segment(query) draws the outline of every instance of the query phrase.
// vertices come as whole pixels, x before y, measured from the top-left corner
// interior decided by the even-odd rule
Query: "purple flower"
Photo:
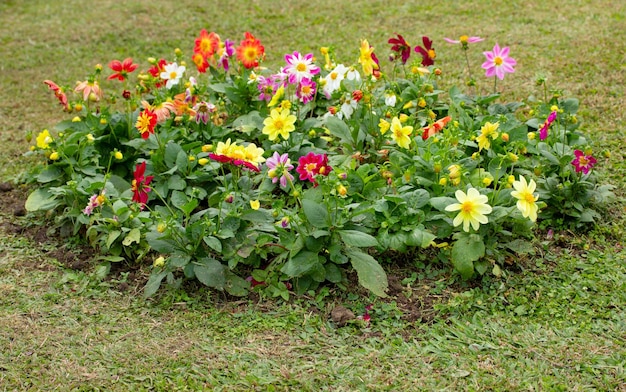
[[[487,60],[482,64],[482,68],[486,70],[486,76],[489,77],[496,76],[503,81],[505,73],[511,73],[515,72],[514,67],[517,61],[509,56],[509,47],[500,48],[498,44],[496,43],[492,51],[483,52]]]
[[[553,121],[555,120],[557,116],[557,111],[552,111],[542,126],[539,132],[540,138],[542,141],[546,139],[548,135],[548,129]]]
[[[201,122],[207,124],[210,118],[210,114],[215,112],[216,108],[214,104],[209,103],[202,101],[197,104],[192,108],[195,113],[195,122],[199,124]]]
[[[277,152],[274,152],[273,156],[269,158],[265,162],[269,170],[268,175],[272,180],[273,184],[280,180],[280,186],[286,189],[287,185],[287,181],[293,181],[294,177],[288,171],[293,170],[294,166],[292,165],[287,153],[281,155]]]
[[[574,150],[575,159],[570,162],[575,167],[576,173],[581,171],[585,174],[588,174],[590,170],[597,162],[597,161],[594,157],[590,155],[585,155],[584,151],[578,150]]]
[[[219,60],[220,65],[221,64],[225,71],[229,71],[229,58],[233,56],[234,55],[236,51],[235,50],[234,42],[228,39],[227,38],[224,42],[224,46],[222,54]]]

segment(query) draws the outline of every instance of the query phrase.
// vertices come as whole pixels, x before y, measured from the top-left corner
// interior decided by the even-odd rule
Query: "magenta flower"
[[[466,35],[462,35],[459,39],[460,40],[455,40],[448,38],[444,38],[445,41],[452,44],[461,44],[463,49],[467,49],[468,48],[468,44],[473,43],[484,41],[484,39],[479,37],[474,36],[470,37]]]
[[[422,40],[424,47],[418,46],[414,47],[415,52],[420,54],[422,57],[422,62],[421,62],[423,66],[429,66],[434,64],[434,60],[436,57],[436,53],[432,45],[433,41],[426,36],[422,36]]]
[[[297,89],[296,94],[304,104],[308,103],[315,97],[316,89],[316,83],[309,79],[304,78],[299,84]]]
[[[393,37],[388,40],[388,43],[392,45],[391,50],[393,53],[390,57],[390,61],[395,61],[400,55],[402,60],[402,64],[406,64],[410,56],[411,50],[410,46],[403,37],[402,35],[396,34],[398,38],[393,38]]]
[[[482,64],[482,68],[486,70],[486,77],[496,76],[503,81],[505,73],[511,73],[515,72],[514,67],[517,61],[510,57],[509,56],[509,47],[500,48],[498,44],[496,43],[492,51],[483,52],[487,60]]]
[[[214,113],[217,109],[214,104],[203,101],[196,104],[193,108],[195,115],[194,120],[198,125],[201,121],[203,124],[207,124],[210,118],[210,114]]]
[[[588,174],[591,169],[597,162],[597,161],[594,157],[590,155],[585,155],[584,151],[578,150],[574,150],[575,159],[570,163],[574,166],[577,173],[582,171],[584,174]]]
[[[555,120],[557,116],[557,111],[552,111],[542,126],[539,132],[540,138],[542,141],[546,139],[548,135],[548,129],[553,121]]]
[[[229,71],[229,60],[236,52],[234,44],[234,42],[228,39],[224,40],[224,45],[223,52],[218,62],[221,64],[225,71]]]
[[[288,172],[294,168],[294,167],[291,163],[287,153],[281,155],[277,152],[274,152],[273,156],[269,158],[265,162],[269,170],[268,175],[272,180],[273,184],[280,180],[280,186],[286,189],[288,180],[293,182],[294,177]]]
[[[320,68],[313,63],[313,54],[311,53],[303,56],[298,52],[294,50],[293,54],[289,54],[285,55],[285,60],[287,63],[287,67],[285,67],[284,71],[289,77],[289,83],[294,84],[300,83],[304,79],[312,79],[314,75],[318,74],[320,72]]]
[[[310,151],[308,154],[299,158],[298,165],[296,171],[300,174],[299,179],[302,180],[307,180],[313,183],[315,187],[318,185],[315,179],[316,175],[322,175],[326,176],[333,170],[328,164],[328,158],[326,154],[316,154]]]

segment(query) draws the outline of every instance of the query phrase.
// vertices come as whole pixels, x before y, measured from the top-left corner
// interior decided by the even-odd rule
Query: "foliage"
[[[102,252],[102,262],[139,262],[149,254],[153,259],[153,271],[144,294],[154,294],[163,281],[176,286],[183,279],[196,279],[208,287],[243,296],[251,289],[288,299],[289,292],[304,293],[327,281],[346,286],[349,272],[355,271],[360,284],[378,296],[386,296],[387,280],[382,262],[388,253],[433,248],[465,278],[492,273],[499,277],[509,256],[530,251],[535,221],[546,227],[583,227],[599,217],[601,207],[612,199],[611,186],[598,184],[590,143],[578,129],[578,100],[548,92],[542,80],[543,97],[521,102],[500,103],[495,77],[492,95],[465,93],[455,86],[445,92],[437,87],[441,70],[434,65],[435,54],[427,37],[418,51],[423,58],[407,62],[405,45],[397,46],[392,68],[387,74],[365,39],[352,65],[339,64],[330,48],[321,48],[321,64],[311,54],[287,53],[284,67],[275,73],[260,66],[265,56],[263,44],[248,32],[238,46],[204,29],[196,40],[191,59],[198,73],[183,80],[188,71],[182,51],[177,49],[173,61],[150,59],[148,68],[142,70],[130,59],[110,62],[112,83],[104,81],[101,65],[72,89],[45,81],[63,107],[75,117],[39,134],[30,153],[41,156],[45,163],[29,173],[29,181],[40,184],[25,203],[30,212],[46,211],[65,232],[83,235]],[[484,65],[488,76],[513,72],[514,59],[498,57],[509,50],[496,46]],[[507,70],[494,72],[503,63]],[[113,93],[104,93],[106,82]]]

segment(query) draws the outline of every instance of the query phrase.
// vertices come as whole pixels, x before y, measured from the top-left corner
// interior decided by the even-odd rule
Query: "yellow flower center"
[[[177,77],[177,73],[175,72],[170,72],[170,76],[169,74],[170,79],[176,79]]]
[[[524,200],[529,203],[533,203],[535,202],[535,198],[533,194],[529,192],[527,192],[523,194],[523,196]]]
[[[428,52],[428,55],[430,59],[434,59],[436,58],[436,54],[434,50],[432,49],[431,48]]]
[[[334,80],[336,80],[338,76],[338,73],[337,72],[333,72],[330,74],[330,78]]]
[[[305,165],[305,167],[307,172],[312,172],[316,169],[317,165],[316,163],[309,163]]]
[[[495,56],[494,62],[496,66],[499,66],[503,64],[503,59],[501,57],[497,56],[496,58]]]
[[[588,164],[588,162],[589,162],[587,158],[583,156],[579,157],[579,164],[580,166],[584,166]]]
[[[464,44],[467,44],[468,42],[469,37],[466,35],[462,35],[459,39],[460,42]]]
[[[278,119],[274,120],[274,127],[277,129],[283,129],[284,125],[284,123],[282,119]]]
[[[474,209],[474,204],[470,201],[466,201],[461,204],[461,211],[466,214],[467,214],[471,213]]]
[[[303,72],[307,70],[305,69],[307,69],[305,64],[303,63],[299,63],[296,67],[296,68],[298,72]]]

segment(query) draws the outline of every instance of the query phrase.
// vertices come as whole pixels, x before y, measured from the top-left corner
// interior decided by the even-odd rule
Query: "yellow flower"
[[[396,116],[392,120],[391,129],[392,133],[392,137],[399,147],[403,148],[408,149],[411,141],[411,139],[409,136],[413,130],[413,126],[405,126],[403,127],[400,121]]]
[[[391,124],[383,118],[381,118],[378,125],[381,133],[382,134],[384,135],[390,128],[391,126]]]
[[[264,120],[265,127],[263,128],[262,133],[268,135],[270,141],[275,141],[280,134],[284,140],[288,140],[290,132],[295,130],[294,124],[296,120],[296,116],[291,114],[288,109],[273,109],[271,112],[269,117]]]
[[[284,94],[284,87],[282,86],[278,88],[275,94],[272,98],[268,104],[268,107],[272,107],[277,105],[282,98]]]
[[[76,117],[73,117],[71,121],[74,122],[81,122],[81,118],[78,116],[74,116]]]
[[[469,232],[470,223],[474,230],[478,230],[480,225],[488,223],[488,219],[486,215],[492,212],[492,207],[487,204],[488,199],[486,195],[482,195],[474,188],[470,188],[467,193],[467,194],[461,190],[456,190],[455,195],[459,203],[455,203],[447,206],[444,210],[449,211],[460,211],[454,219],[453,224],[455,227],[463,223],[463,230]]]
[[[49,148],[49,142],[50,144],[53,140],[48,130],[46,129],[45,129],[41,132],[40,132],[36,138],[36,143],[37,147],[41,149],[45,149]]]
[[[360,55],[358,62],[362,65],[364,74],[367,76],[372,75],[374,69],[378,69],[378,66],[372,57],[373,52],[374,48],[370,46],[367,40],[361,40]]]
[[[87,134],[86,137],[88,141],[89,142],[93,142],[95,139],[93,135],[94,134],[89,133],[91,134]]]
[[[154,260],[153,265],[155,268],[159,268],[163,267],[165,263],[165,259],[163,256],[159,256],[158,258]]]
[[[254,143],[251,143],[246,146],[244,150],[245,156],[245,161],[256,164],[264,163],[266,159],[263,157],[264,149],[256,146]]]
[[[439,185],[444,186],[446,185],[448,181],[446,177],[441,177],[439,181]]]
[[[205,164],[209,163],[209,159],[205,158],[201,158],[198,160],[198,164],[200,164],[202,166],[207,165]]]
[[[497,131],[499,127],[499,122],[494,123],[486,122],[481,129],[481,134],[475,139],[478,141],[479,151],[483,149],[489,149],[491,145],[489,138],[493,140],[497,138],[499,134]]]
[[[120,151],[116,151],[114,154],[114,158],[118,160],[122,160],[123,159],[123,155]]]
[[[258,210],[260,208],[260,204],[259,200],[250,200],[250,205],[253,210]]]
[[[532,178],[528,184],[525,178],[520,174],[519,181],[513,181],[513,187],[515,190],[511,192],[511,195],[517,199],[517,208],[522,212],[522,216],[529,218],[532,222],[536,222],[538,207],[536,203],[538,197],[533,193],[536,188],[536,184]]]
[[[59,159],[59,155],[58,152],[55,151],[50,154],[49,159],[55,161]]]
[[[461,168],[459,165],[455,164],[451,165],[446,169],[449,171],[450,175],[449,174],[450,179],[458,179],[461,175]]]

